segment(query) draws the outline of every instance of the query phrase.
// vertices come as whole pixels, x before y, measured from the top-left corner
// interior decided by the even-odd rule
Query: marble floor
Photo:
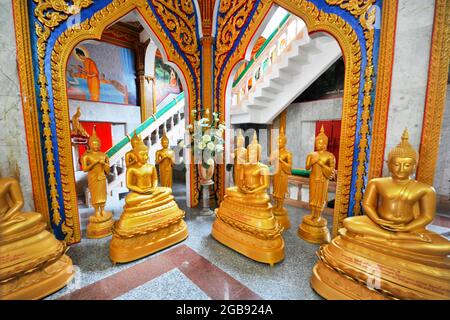
[[[185,194],[183,185],[174,185],[174,194],[178,203],[185,211],[190,236],[183,242],[148,257],[126,264],[113,265],[109,258],[109,247],[110,237],[97,240],[83,238],[81,242],[70,247],[68,254],[72,259],[78,274],[69,285],[46,299],[115,299],[122,300],[135,299],[190,300],[213,299],[237,299],[248,300],[263,299],[310,300],[321,299],[311,288],[309,282],[311,271],[317,259],[315,253],[319,246],[307,243],[296,235],[297,227],[306,211],[295,207],[288,207],[292,227],[283,233],[286,248],[284,260],[273,267],[253,261],[222,245],[211,237],[210,233],[214,216],[199,216],[196,211],[185,207]],[[431,226],[434,231],[450,236],[449,229],[442,226]],[[115,204],[116,208],[112,208],[116,219],[120,216],[120,204]],[[82,217],[83,235],[87,219],[87,209]],[[331,216],[325,216],[331,227]]]

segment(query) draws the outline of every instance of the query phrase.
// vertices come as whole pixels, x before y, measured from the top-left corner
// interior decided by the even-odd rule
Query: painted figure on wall
[[[85,52],[80,48],[75,48],[75,53],[79,60],[83,62],[83,66],[78,65],[77,72],[72,75],[79,78],[86,79],[91,101],[99,101],[100,97],[100,83],[99,72],[96,64],[91,58],[87,57]]]
[[[174,69],[167,65],[163,61],[162,56],[159,50],[157,50],[155,57],[156,94],[156,105],[160,104],[165,98],[171,94],[178,94],[182,92],[181,83]]]
[[[136,77],[134,52],[128,48],[124,48],[100,41],[92,40],[88,40],[83,42],[75,48],[68,62],[67,71],[67,92],[70,99],[99,102],[127,104],[136,105]],[[103,58],[108,56],[108,60]]]

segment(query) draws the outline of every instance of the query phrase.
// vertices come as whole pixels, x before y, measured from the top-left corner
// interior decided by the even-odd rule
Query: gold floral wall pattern
[[[346,67],[342,117],[343,121],[339,163],[338,190],[336,196],[333,230],[334,235],[347,215],[361,214],[361,202],[369,170],[370,146],[373,115],[380,111],[374,110],[375,88],[377,73],[378,50],[380,38],[379,21],[375,21],[377,17],[381,17],[382,0],[328,0],[324,1],[312,0],[221,0],[217,22],[215,64],[215,75],[214,108],[224,114],[229,111],[226,110],[227,96],[226,87],[234,67],[244,59],[246,48],[273,4],[279,5],[304,20],[309,33],[325,32],[336,38],[342,49]],[[220,184],[217,189],[218,197],[224,196],[224,168],[218,174]],[[232,21],[236,23],[226,23]]]
[[[55,235],[69,243],[79,242],[81,238],[76,196],[73,170],[65,74],[66,62],[73,47],[82,40],[99,38],[106,27],[132,10],[137,10],[163,44],[168,59],[179,67],[186,79],[189,104],[189,108],[198,108],[200,104],[200,45],[196,11],[192,1],[178,0],[165,1],[127,0],[98,1],[86,0],[63,1],[59,0],[31,0],[21,3],[17,0],[14,6],[30,13],[31,51],[35,53],[32,65],[37,85],[36,102],[40,130],[39,135],[44,151],[42,155],[44,168],[45,186],[52,225]],[[33,181],[33,185],[43,184],[43,181]],[[199,197],[196,193],[192,192],[193,197]]]

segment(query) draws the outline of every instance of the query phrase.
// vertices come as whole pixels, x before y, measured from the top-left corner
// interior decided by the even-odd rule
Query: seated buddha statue
[[[126,154],[126,184],[129,192],[125,199],[124,210],[119,220],[115,223],[110,248],[110,255],[113,262],[127,262],[132,261],[160,250],[183,240],[188,236],[186,224],[183,219],[185,213],[177,205],[172,194],[172,189],[168,187],[159,187],[157,172],[155,166],[148,163],[148,148],[136,133],[131,140],[132,150]]]
[[[281,233],[283,229],[273,215],[272,208],[267,190],[269,186],[269,170],[267,166],[259,162],[262,147],[258,144],[256,134],[247,149],[246,163],[240,165],[235,186],[226,189],[225,196],[216,212],[216,219],[212,228],[212,236],[221,243],[254,260],[272,265],[284,259],[284,243]]]
[[[24,201],[19,182],[12,178],[0,177],[0,299],[38,299],[46,296],[60,289],[69,282],[73,275],[71,259],[65,255],[65,244],[55,238],[53,234],[46,230],[47,224],[42,220],[42,215],[36,212],[22,212]]]
[[[388,153],[388,167],[392,177],[374,178],[368,184],[364,195],[363,206],[365,215],[352,217],[345,219],[339,236],[321,250],[319,254],[321,260],[315,267],[312,282],[314,288],[328,298],[344,297],[369,298],[432,299],[450,299],[450,240],[425,228],[434,219],[436,206],[436,195],[433,187],[411,178],[417,163],[417,153],[409,143],[407,130],[405,130],[400,143]],[[339,271],[345,270],[347,280],[340,279],[341,289],[336,288],[336,281],[332,284],[324,279],[334,279]],[[378,283],[374,288],[356,290],[356,282],[360,282]],[[349,279],[354,279],[354,283],[345,286],[344,282],[349,283]],[[330,270],[336,270],[336,274],[330,276]],[[373,274],[374,270],[378,273],[374,280]],[[361,296],[355,296],[354,292],[359,292]]]

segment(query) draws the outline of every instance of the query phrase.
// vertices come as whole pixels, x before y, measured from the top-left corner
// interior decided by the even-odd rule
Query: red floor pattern
[[[63,300],[110,300],[118,297],[145,283],[162,275],[175,268],[177,268],[206,294],[212,299],[219,300],[229,299],[240,300],[258,300],[262,299],[260,296],[197,253],[186,245],[180,245],[152,258],[70,293],[59,298]]]

